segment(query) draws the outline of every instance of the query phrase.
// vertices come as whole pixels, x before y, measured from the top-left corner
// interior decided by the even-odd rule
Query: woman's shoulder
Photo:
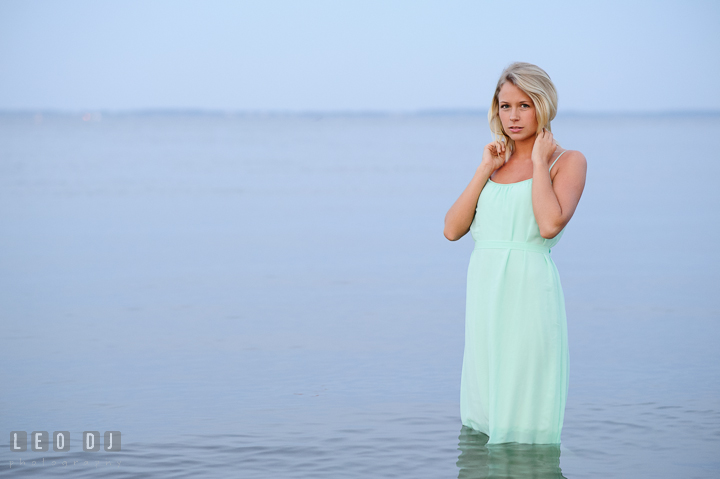
[[[555,151],[554,156],[557,157],[561,156],[564,158],[572,157],[585,158],[583,154],[580,151],[576,150],[567,149],[561,148],[559,148]]]
[[[554,162],[553,166],[551,169],[554,174],[553,178],[560,170],[571,171],[577,174],[584,175],[587,169],[587,161],[584,155],[580,151],[574,150],[564,149],[559,152],[556,152],[555,157],[552,161]]]
[[[574,150],[564,149],[555,152],[553,161],[557,161],[556,165],[560,166],[563,164],[573,164],[578,166],[582,165],[586,165],[587,161],[584,155],[580,151]]]

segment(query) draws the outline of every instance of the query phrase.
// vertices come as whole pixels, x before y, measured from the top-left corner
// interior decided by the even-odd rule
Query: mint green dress
[[[529,444],[560,444],[569,379],[567,329],[564,296],[558,272],[549,252],[563,235],[564,227],[552,240],[541,237],[532,206],[532,179],[504,185],[488,180],[480,194],[470,231],[475,243],[467,274],[467,284],[464,352],[461,377],[461,416],[462,424],[489,436],[488,444],[515,442]],[[551,164],[551,169],[563,153]]]

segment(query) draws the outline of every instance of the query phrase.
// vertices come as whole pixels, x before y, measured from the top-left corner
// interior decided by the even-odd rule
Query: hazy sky
[[[0,109],[128,110],[133,109],[305,110],[394,110],[486,108],[502,68],[514,60],[539,64],[550,74],[559,90],[561,110],[596,111],[720,110],[720,1],[616,1],[518,2],[387,0],[116,1],[0,0]]]

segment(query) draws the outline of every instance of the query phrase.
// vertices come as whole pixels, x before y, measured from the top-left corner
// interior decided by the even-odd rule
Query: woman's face
[[[512,83],[508,81],[503,84],[498,94],[499,106],[499,116],[506,135],[516,142],[521,141],[534,136],[537,132],[538,125],[536,117],[536,112],[534,104],[529,96],[523,91]]]

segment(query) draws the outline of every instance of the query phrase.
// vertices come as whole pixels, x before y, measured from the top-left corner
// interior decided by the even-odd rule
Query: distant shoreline
[[[150,109],[118,110],[102,109],[68,110],[41,109],[5,110],[0,109],[0,117],[34,117],[38,115],[49,117],[82,117],[88,115],[114,117],[183,116],[202,117],[253,118],[290,118],[294,117],[301,118],[305,117],[312,118],[325,117],[329,118],[388,117],[460,117],[469,116],[486,118],[488,110],[472,109],[444,109],[394,110],[310,110],[304,111],[284,110],[230,110],[226,111],[206,109]],[[720,110],[701,110],[691,111],[675,110],[653,111],[585,111],[570,110],[559,113],[557,119],[577,117],[596,118],[627,117],[720,117]]]

